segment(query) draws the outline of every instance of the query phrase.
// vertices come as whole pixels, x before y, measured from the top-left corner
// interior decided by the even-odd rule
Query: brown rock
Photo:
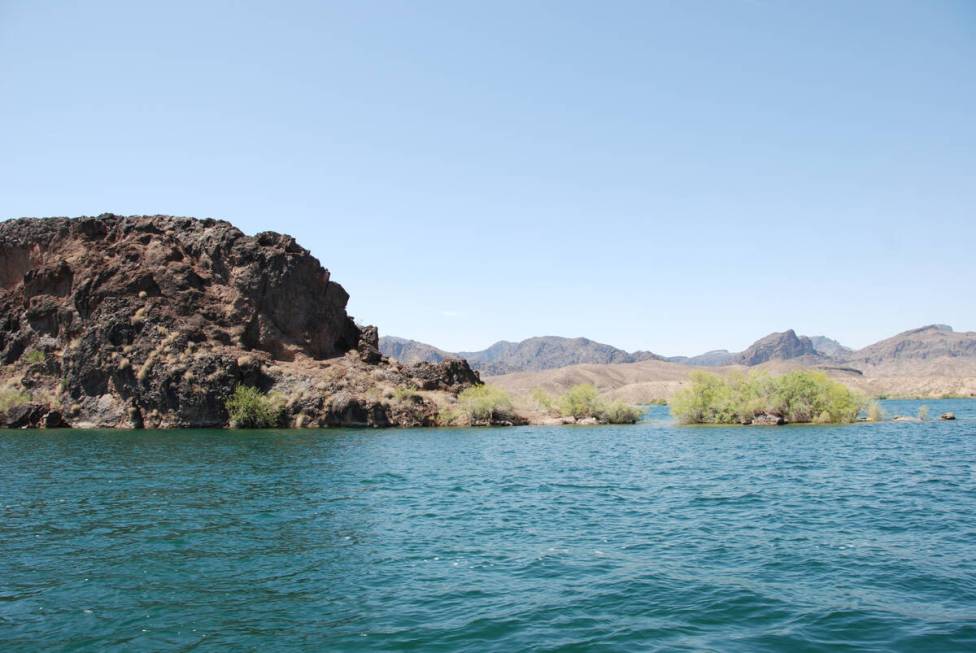
[[[44,416],[47,411],[45,406],[33,403],[28,403],[12,407],[4,413],[0,419],[0,425],[7,428],[18,428],[37,427],[41,425]]]
[[[371,325],[363,328],[359,339],[358,350],[361,358],[364,362],[371,363],[378,363],[382,358],[379,348],[379,336],[377,327]]]
[[[98,427],[213,427],[227,425],[226,399],[240,383],[287,396],[292,417],[303,423],[384,426],[432,423],[437,410],[434,402],[397,406],[379,400],[381,386],[416,387],[452,394],[481,381],[462,360],[417,369],[392,365],[380,356],[376,327],[360,330],[346,312],[347,294],[313,256],[289,236],[268,232],[247,236],[227,222],[165,216],[103,216],[93,218],[18,219],[0,223],[0,362],[0,382],[22,385],[35,397],[54,397],[52,404],[18,409],[3,418],[10,424],[36,426],[68,419],[72,425]],[[23,354],[35,350],[45,352],[45,363],[27,364]]]

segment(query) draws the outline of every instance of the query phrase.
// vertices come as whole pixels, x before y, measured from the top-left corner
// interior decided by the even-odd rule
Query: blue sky
[[[583,335],[626,348],[677,354],[720,348],[740,349],[773,329],[828,335],[855,347],[931,321],[976,330],[976,4],[969,2],[694,2],[159,2],[0,2],[0,216],[165,213],[229,219],[249,234],[268,229],[290,233],[312,251],[352,295],[350,311],[359,321],[450,349],[479,349],[497,340],[543,335]]]

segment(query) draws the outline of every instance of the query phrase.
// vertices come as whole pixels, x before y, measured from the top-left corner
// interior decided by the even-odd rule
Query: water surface
[[[0,651],[422,650],[427,651],[976,651],[976,401],[927,402],[932,417],[953,409],[957,422],[862,424],[841,427],[677,428],[655,407],[646,423],[631,427],[531,427],[506,429],[136,432],[0,431]],[[885,402],[889,414],[914,414],[919,402]]]

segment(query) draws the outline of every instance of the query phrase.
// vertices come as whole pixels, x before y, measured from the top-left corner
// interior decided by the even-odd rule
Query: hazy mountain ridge
[[[459,356],[421,342],[393,336],[381,336],[380,341],[380,348],[383,355],[396,359],[403,363],[410,364],[418,362],[425,362],[438,363],[448,358],[455,358]]]
[[[690,357],[686,356],[679,356],[667,357],[665,361],[697,366],[717,366],[730,364],[736,354],[724,349],[714,350],[695,356]]]
[[[834,358],[843,358],[854,351],[833,339],[822,335],[820,336],[810,336],[809,338],[815,350],[824,355]]]
[[[682,356],[664,357],[645,350],[631,352],[585,338],[569,338],[554,336],[533,337],[519,342],[499,341],[484,350],[449,352],[427,343],[391,336],[380,337],[380,349],[383,354],[406,363],[425,361],[434,363],[453,357],[466,359],[473,368],[489,375],[498,375],[519,372],[553,369],[580,364],[602,364],[633,363],[649,360],[657,360],[693,366],[711,367],[735,364],[756,365],[769,360],[787,360],[801,356],[824,357],[829,355],[817,349],[812,338],[797,335],[793,330],[771,334],[757,341],[743,352],[731,352],[727,350],[714,350],[692,357]],[[825,342],[832,351],[848,350],[835,341],[818,335],[818,341]]]
[[[662,357],[647,351],[630,352],[585,338],[570,338],[554,336],[533,337],[519,342],[500,341],[483,350],[475,351],[448,352],[424,343],[391,336],[382,336],[379,342],[381,352],[385,355],[406,362],[438,362],[447,358],[464,358],[475,369],[490,375],[498,375],[516,372],[553,369],[580,364],[604,364],[631,363],[647,360],[660,360]]]

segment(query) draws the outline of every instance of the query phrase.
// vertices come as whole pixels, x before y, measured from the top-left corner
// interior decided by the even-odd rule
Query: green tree
[[[597,417],[601,406],[598,390],[591,384],[580,384],[571,388],[559,399],[559,407],[561,415],[582,419],[590,417]]]

